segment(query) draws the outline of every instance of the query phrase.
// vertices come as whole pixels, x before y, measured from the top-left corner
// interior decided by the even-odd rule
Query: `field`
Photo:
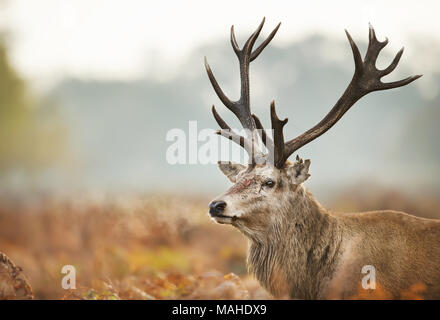
[[[213,224],[206,214],[208,199],[202,198],[167,195],[151,195],[142,197],[106,198],[98,200],[86,199],[59,200],[49,197],[41,197],[32,201],[4,198],[0,201],[0,251],[6,254],[16,265],[21,267],[28,280],[36,299],[265,299],[271,297],[247,271],[245,265],[247,242],[243,235],[231,227]],[[390,208],[429,218],[440,217],[440,201],[433,197],[408,196],[397,192],[385,191],[377,194],[351,192],[334,199],[328,206],[334,210],[354,211]],[[61,272],[63,265],[73,265],[76,269],[76,289],[66,290],[61,287],[61,281],[64,276]]]

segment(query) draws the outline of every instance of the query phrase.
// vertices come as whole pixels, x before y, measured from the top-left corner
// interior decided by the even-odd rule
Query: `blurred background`
[[[346,88],[355,68],[343,28],[348,30],[364,53],[368,38],[368,23],[374,25],[379,41],[387,37],[390,41],[378,60],[379,69],[387,66],[401,47],[405,45],[405,52],[396,71],[385,79],[390,81],[416,74],[423,74],[422,78],[405,87],[371,94],[363,98],[329,132],[300,150],[298,155],[312,160],[311,175],[307,185],[322,203],[334,210],[397,209],[428,217],[439,217],[440,165],[440,25],[437,18],[440,5],[437,1],[339,1],[338,5],[325,1],[280,1],[270,3],[263,1],[114,1],[0,0],[0,237],[0,248],[27,269],[38,298],[60,298],[63,294],[53,281],[60,278],[61,262],[80,265],[92,281],[98,273],[119,280],[133,274],[132,264],[110,272],[97,266],[117,257],[126,263],[130,246],[109,235],[134,238],[135,266],[151,259],[181,266],[180,250],[163,229],[165,225],[182,223],[187,227],[174,230],[175,237],[200,259],[200,252],[216,253],[217,260],[207,253],[204,263],[185,261],[184,275],[216,268],[221,273],[247,274],[244,266],[245,240],[229,229],[211,224],[205,214],[205,207],[210,198],[226,189],[229,183],[213,164],[169,165],[165,157],[170,143],[165,138],[169,129],[179,128],[187,132],[189,120],[198,121],[198,128],[218,128],[209,110],[213,102],[227,122],[238,127],[238,123],[215,95],[204,70],[203,57],[207,56],[214,73],[228,95],[233,98],[239,95],[238,64],[229,43],[229,29],[234,23],[238,41],[242,44],[265,16],[267,21],[260,37],[264,39],[281,20],[282,24],[275,38],[251,68],[252,109],[269,126],[269,102],[275,98],[279,117],[289,117],[285,135],[292,138],[308,129],[324,117]],[[127,212],[140,215],[150,227],[143,236],[124,225]],[[110,219],[108,212],[119,213],[111,225],[126,231],[102,231],[101,219]],[[197,251],[193,246],[206,235],[217,234],[218,241]],[[233,234],[237,242],[225,245],[222,232]],[[102,242],[106,253],[96,258],[97,244]],[[146,236],[148,230],[160,238],[159,244]],[[58,220],[60,213],[65,213],[71,218]],[[91,260],[96,262],[92,267],[81,263]],[[219,264],[221,259],[232,263]]]

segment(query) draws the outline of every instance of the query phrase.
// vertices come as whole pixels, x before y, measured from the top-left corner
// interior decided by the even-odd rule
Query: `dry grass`
[[[85,200],[56,201],[50,198],[31,203],[15,202],[8,200],[0,201],[0,251],[5,253],[19,266],[23,268],[37,299],[180,299],[262,299],[270,297],[247,272],[245,264],[247,241],[239,232],[228,226],[214,225],[206,215],[207,199],[168,196],[164,195],[130,199],[97,201]],[[335,200],[332,208],[344,210],[384,209],[391,208],[422,216],[440,217],[440,201],[433,199],[408,198],[398,193],[390,192],[375,196],[362,197],[350,193]],[[77,289],[68,291],[61,288],[61,270],[64,265],[74,265],[77,272]]]
[[[109,200],[103,202],[83,201],[64,201],[58,202],[48,199],[27,205],[20,203],[3,203],[0,209],[0,250],[8,255],[15,263],[23,268],[33,288],[36,298],[45,299],[76,298],[103,299],[128,299],[231,298],[267,298],[267,294],[252,278],[246,275],[245,259],[246,239],[233,229],[213,224],[206,215],[206,200],[167,196],[153,197],[121,201]],[[61,288],[61,270],[64,265],[74,265],[77,272],[77,290],[66,291]]]

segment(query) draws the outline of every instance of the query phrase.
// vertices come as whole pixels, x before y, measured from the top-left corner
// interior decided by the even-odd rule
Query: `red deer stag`
[[[236,115],[247,134],[241,135],[231,129],[212,106],[212,111],[215,119],[221,128],[217,133],[239,144],[250,154],[248,166],[229,162],[219,162],[219,168],[234,185],[225,193],[214,199],[209,205],[209,214],[216,223],[232,225],[249,238],[248,265],[250,271],[273,296],[306,299],[350,298],[359,296],[365,276],[364,266],[374,266],[377,283],[376,290],[381,290],[390,298],[403,298],[402,293],[417,286],[426,299],[440,298],[440,220],[429,220],[390,210],[359,213],[333,213],[323,208],[302,184],[309,178],[310,159],[304,161],[297,156],[294,163],[287,159],[297,150],[326,132],[362,97],[371,92],[401,87],[418,79],[420,75],[393,82],[382,82],[381,78],[395,70],[404,50],[399,51],[389,66],[382,70],[376,68],[377,57],[388,41],[378,42],[374,29],[370,26],[367,52],[363,60],[357,46],[348,32],[346,34],[353,53],[355,68],[353,77],[344,93],[327,115],[315,126],[293,139],[285,142],[282,130],[288,119],[280,120],[276,114],[274,102],[270,105],[270,111],[273,139],[268,135],[258,118],[250,111],[249,67],[273,38],[280,25],[254,50],[253,46],[264,24],[264,20],[240,50],[232,26],[230,36],[232,47],[239,60],[241,84],[240,98],[234,102],[225,95],[215,78],[205,58],[205,67],[214,90],[224,105]],[[263,142],[265,147],[258,145],[259,140]],[[369,292],[373,292],[372,287],[367,287]]]

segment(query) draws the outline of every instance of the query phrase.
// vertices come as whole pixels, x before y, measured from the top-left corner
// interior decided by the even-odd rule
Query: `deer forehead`
[[[245,177],[236,182],[226,193],[226,195],[231,195],[242,192],[243,190],[247,189],[251,186],[252,186],[256,185],[258,181],[257,180],[255,177]]]
[[[261,181],[269,178],[273,179],[277,179],[279,178],[281,174],[281,170],[276,168],[271,165],[268,164],[264,165],[256,165],[252,171],[243,170],[237,177],[237,181],[253,179],[257,181]]]

